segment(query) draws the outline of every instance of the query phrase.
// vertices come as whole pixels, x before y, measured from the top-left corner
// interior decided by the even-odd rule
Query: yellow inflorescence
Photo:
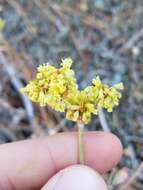
[[[26,87],[21,89],[21,91],[27,94],[31,101],[36,102],[43,106],[49,105],[50,106],[57,111],[66,112],[66,118],[73,121],[77,121],[81,122],[85,124],[89,123],[93,114],[98,114],[98,108],[101,107],[107,109],[108,112],[111,112],[114,106],[117,106],[121,97],[121,93],[118,91],[123,89],[123,84],[119,83],[110,88],[108,85],[102,83],[99,77],[97,77],[92,81],[92,85],[87,87],[83,90],[78,90],[78,87],[73,70],[71,68],[72,62],[72,58],[67,58],[62,61],[60,68],[56,68],[50,65],[46,64],[41,65],[38,69],[37,75],[35,80],[31,81]]]

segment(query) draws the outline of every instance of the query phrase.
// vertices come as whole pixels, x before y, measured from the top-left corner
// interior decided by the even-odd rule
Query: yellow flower
[[[119,100],[121,97],[121,93],[118,91],[123,89],[123,84],[119,83],[110,88],[107,84],[103,84],[98,76],[92,81],[92,85],[87,87],[83,90],[78,90],[78,86],[76,81],[74,72],[71,68],[72,62],[72,58],[67,58],[62,60],[61,66],[59,69],[47,64],[44,64],[38,67],[38,71],[35,80],[31,81],[25,88],[21,89],[21,91],[27,94],[31,101],[38,103],[42,106],[48,105],[57,111],[66,112],[66,118],[73,121],[77,121],[81,122],[85,124],[89,123],[93,114],[98,114],[98,108],[101,107],[107,109],[107,111],[111,112],[113,108],[119,104]]]
[[[5,25],[5,21],[1,18],[0,19],[0,30],[2,30],[3,29]]]
[[[91,119],[92,114],[97,114],[97,109],[92,102],[89,101],[87,94],[84,90],[81,91],[77,90],[77,91],[71,94],[67,100],[69,104],[68,103],[67,110],[67,116],[66,114],[67,119],[75,121],[79,121],[83,123],[88,123]]]

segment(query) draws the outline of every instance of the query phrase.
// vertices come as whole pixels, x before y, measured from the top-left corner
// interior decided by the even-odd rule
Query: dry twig
[[[121,53],[133,47],[133,46],[143,35],[143,27],[141,30],[136,33],[122,46],[118,51]]]
[[[32,122],[34,115],[33,107],[31,103],[25,95],[19,92],[19,91],[23,86],[23,85],[20,80],[16,77],[15,71],[14,71],[12,66],[11,65],[5,57],[1,51],[0,54],[0,63],[3,67],[5,71],[8,75],[13,85],[17,91],[17,93],[18,91],[20,95],[23,102],[24,106],[26,110],[27,116],[29,120],[30,124]]]
[[[134,183],[134,181],[138,178],[136,177],[140,177],[139,176],[143,170],[143,162],[142,162],[137,169],[125,184],[124,184],[117,190],[127,190],[128,187]]]
[[[104,113],[102,108],[100,108],[98,109],[99,115],[99,119],[101,126],[103,130],[103,131],[110,132],[111,131],[107,123]]]

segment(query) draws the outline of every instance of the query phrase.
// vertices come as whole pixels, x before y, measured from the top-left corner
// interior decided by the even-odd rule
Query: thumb
[[[104,179],[101,177],[102,176],[92,169],[86,166],[78,165],[74,165],[76,166],[70,166],[59,172],[48,181],[48,182],[41,190],[80,190],[80,189],[83,190],[107,190],[107,184],[106,186]]]

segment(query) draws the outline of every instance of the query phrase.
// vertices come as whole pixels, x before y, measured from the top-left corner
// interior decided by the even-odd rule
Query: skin
[[[37,190],[41,188],[51,177],[62,169],[72,165],[78,164],[77,137],[77,133],[62,133],[47,137],[41,138],[6,144],[0,146],[0,190]],[[104,173],[108,171],[114,167],[118,162],[121,158],[122,154],[122,146],[118,138],[114,135],[110,133],[104,132],[86,132],[84,141],[85,153],[85,164],[90,167],[94,169],[100,173]]]

